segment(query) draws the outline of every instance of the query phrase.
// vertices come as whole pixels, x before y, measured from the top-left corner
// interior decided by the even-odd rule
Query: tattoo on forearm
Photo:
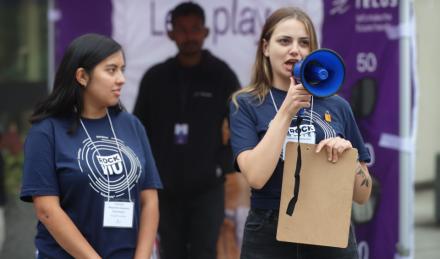
[[[370,183],[369,180],[366,175],[362,168],[361,167],[357,173],[359,175],[364,178],[363,181],[362,181],[360,186],[364,186],[365,185],[367,187],[369,187]]]

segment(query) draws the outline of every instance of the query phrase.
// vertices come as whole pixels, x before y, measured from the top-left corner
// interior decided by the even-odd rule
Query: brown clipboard
[[[301,165],[299,195],[292,216],[286,213],[287,207],[293,196],[294,182],[294,176],[297,160],[297,143],[289,142],[286,146],[286,153],[283,176],[278,225],[276,238],[280,241],[345,248],[348,244],[349,231],[354,184],[358,155],[357,149],[346,150],[336,163],[332,163],[327,160],[327,153],[323,149],[319,154],[315,152],[317,145],[311,144],[300,144],[301,150]]]

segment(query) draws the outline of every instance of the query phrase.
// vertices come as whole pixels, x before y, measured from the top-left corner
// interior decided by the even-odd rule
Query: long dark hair
[[[78,68],[82,68],[90,75],[96,65],[111,55],[122,50],[121,45],[109,37],[97,34],[85,34],[73,40],[70,44],[64,55],[56,73],[52,92],[46,99],[37,105],[30,119],[31,123],[37,122],[49,117],[73,117],[72,125],[69,130],[69,133],[73,133],[77,129],[83,109],[83,93],[84,89],[76,79],[75,75]],[[122,108],[119,104],[110,108],[119,112]]]

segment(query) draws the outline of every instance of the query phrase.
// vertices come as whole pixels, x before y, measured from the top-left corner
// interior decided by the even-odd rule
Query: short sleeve
[[[160,179],[155,161],[152,152],[151,148],[145,129],[138,120],[137,126],[139,131],[141,135],[142,150],[143,149],[145,157],[145,163],[143,166],[145,172],[145,176],[144,180],[141,184],[142,189],[162,189],[163,187]]]
[[[22,201],[32,202],[32,196],[38,196],[52,195],[59,196],[59,186],[56,174],[54,155],[54,140],[51,134],[49,123],[40,122],[44,125],[35,126],[31,129],[26,139],[24,147],[24,163],[22,183],[20,198]],[[46,125],[46,129],[42,127]]]
[[[351,140],[349,141],[353,144],[351,145],[358,150],[359,160],[359,161],[366,162],[370,162],[371,158],[367,148],[366,147],[363,139],[359,129],[355,120],[354,115],[348,103],[344,102],[345,106],[346,120],[347,121],[345,129],[346,135],[346,139]]]
[[[231,100],[230,105],[230,114],[229,118],[230,122],[231,144],[233,152],[234,162],[234,166],[236,170],[240,171],[236,160],[239,154],[244,151],[254,148],[258,144],[259,140],[256,128],[256,119],[252,112],[251,107],[251,102],[242,96],[238,96],[237,100],[238,104],[238,108]]]

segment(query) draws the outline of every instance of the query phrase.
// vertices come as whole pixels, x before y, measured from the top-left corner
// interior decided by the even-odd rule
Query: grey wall
[[[435,155],[440,152],[440,86],[438,77],[440,76],[440,14],[440,1],[436,0],[414,0],[415,7],[416,23],[417,65],[419,81],[419,98],[418,121],[416,140],[416,173],[415,178],[416,182],[424,182],[434,179],[435,171]]]

